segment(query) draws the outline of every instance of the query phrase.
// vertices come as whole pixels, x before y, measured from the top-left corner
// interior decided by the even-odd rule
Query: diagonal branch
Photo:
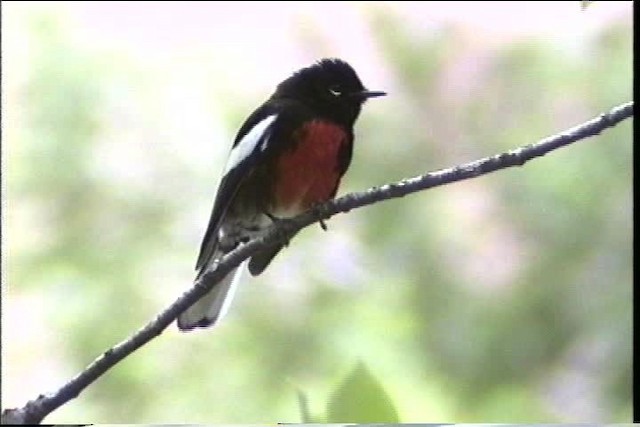
[[[559,148],[595,135],[633,116],[633,101],[618,106],[594,119],[555,135],[516,149],[472,162],[373,188],[357,193],[352,193],[323,204],[292,219],[279,222],[268,229],[264,235],[237,248],[222,258],[216,266],[210,267],[197,283],[151,321],[124,341],[107,350],[80,373],[56,391],[47,395],[41,395],[30,401],[23,408],[8,409],[2,412],[2,423],[33,424],[41,422],[44,417],[73,398],[120,361],[159,335],[186,309],[206,293],[229,272],[255,253],[268,247],[288,241],[299,230],[316,222],[327,219],[334,215],[386,200],[400,197],[423,190],[475,177],[510,167],[523,165],[527,162]]]

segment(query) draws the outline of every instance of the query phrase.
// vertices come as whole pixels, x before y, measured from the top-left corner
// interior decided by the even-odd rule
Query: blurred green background
[[[595,2],[583,12],[577,2],[491,4],[395,3],[286,4],[174,3],[47,3],[2,5],[3,131],[2,407],[13,407],[63,384],[102,352],[144,324],[192,284],[195,259],[228,148],[240,123],[290,72],[323,56],[340,56],[353,64],[368,87],[388,91],[390,96],[367,104],[357,126],[354,162],[343,183],[340,194],[455,165],[532,142],[575,125],[632,98],[632,2]],[[228,317],[217,329],[181,335],[174,326],[100,379],[80,396],[45,419],[50,423],[214,423],[301,422],[301,398],[317,421],[339,422],[349,397],[371,414],[388,404],[401,422],[631,422],[632,212],[632,120],[613,129],[516,168],[361,209],[330,219],[328,233],[314,226],[302,232],[261,277],[244,279]],[[357,400],[373,390],[374,400]]]

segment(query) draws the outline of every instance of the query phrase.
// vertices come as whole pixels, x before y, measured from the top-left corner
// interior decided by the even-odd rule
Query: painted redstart
[[[335,196],[340,180],[351,162],[354,138],[353,127],[363,104],[369,98],[385,95],[384,92],[367,90],[351,66],[340,59],[323,59],[318,62],[297,72],[279,84],[270,98],[249,116],[240,129],[235,139],[219,184],[208,226],[202,242],[196,266],[196,281],[210,265],[242,243],[256,236],[275,221],[294,216]],[[208,293],[178,317],[178,328],[184,331],[211,326],[226,313],[244,264],[230,273]],[[253,277],[262,273],[283,246],[279,245],[259,252],[248,260],[248,268]]]

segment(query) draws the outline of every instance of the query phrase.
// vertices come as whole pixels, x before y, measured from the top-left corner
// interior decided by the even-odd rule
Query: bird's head
[[[367,90],[352,67],[347,63],[339,59],[323,59],[308,67],[301,69],[279,84],[272,98],[290,98],[302,102],[311,108],[317,113],[324,115],[350,126],[354,123],[360,112],[362,104],[369,98],[386,95],[385,92]]]

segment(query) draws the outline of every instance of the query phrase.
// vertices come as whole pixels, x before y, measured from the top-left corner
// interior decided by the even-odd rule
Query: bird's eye
[[[340,87],[336,85],[332,85],[334,86],[330,86],[328,90],[330,94],[336,97],[338,97],[342,95],[342,91]]]

